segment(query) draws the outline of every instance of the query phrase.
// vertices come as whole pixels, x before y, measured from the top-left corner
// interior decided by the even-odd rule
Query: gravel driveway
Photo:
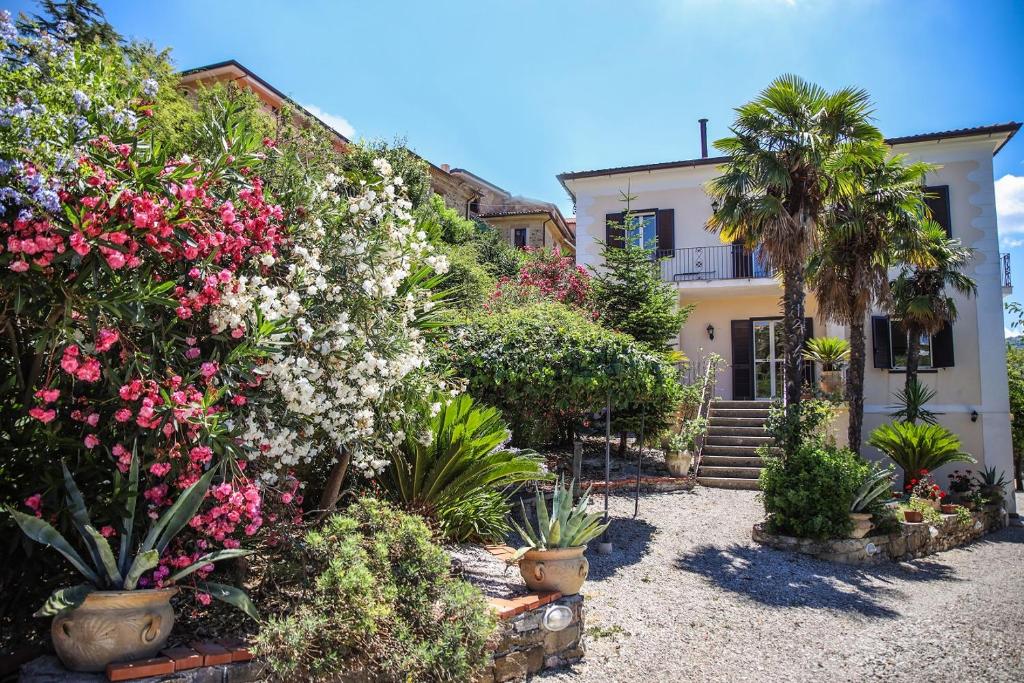
[[[860,569],[797,556],[756,545],[750,539],[751,526],[762,514],[754,492],[700,488],[690,493],[650,494],[641,497],[639,518],[633,520],[633,500],[621,495],[611,498],[613,554],[605,557],[588,551],[592,571],[584,590],[587,608],[587,657],[576,668],[544,676],[559,681],[848,681],[1024,681],[1024,528],[1011,527],[961,548],[911,562]],[[1024,509],[1024,496],[1018,495],[1018,507]]]

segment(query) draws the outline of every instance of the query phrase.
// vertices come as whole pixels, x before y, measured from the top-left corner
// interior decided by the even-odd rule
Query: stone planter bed
[[[824,560],[849,564],[873,564],[885,562],[895,562],[919,558],[969,543],[984,535],[1006,527],[1008,523],[1008,516],[1001,507],[972,512],[973,523],[961,524],[954,515],[942,515],[942,521],[938,524],[901,522],[899,531],[886,535],[870,535],[861,539],[833,539],[820,541],[773,534],[765,531],[763,521],[754,525],[752,535],[754,541],[777,549],[801,553]]]
[[[482,683],[521,680],[542,670],[558,668],[577,662],[584,656],[584,603],[582,595],[563,596],[559,593],[533,593],[527,589],[517,569],[507,565],[506,561],[515,551],[507,546],[460,546],[450,550],[454,563],[464,579],[479,587],[485,594],[498,615],[500,622],[491,664],[476,681]],[[560,631],[548,631],[543,624],[544,614],[552,604],[567,606],[573,615],[569,626]]]

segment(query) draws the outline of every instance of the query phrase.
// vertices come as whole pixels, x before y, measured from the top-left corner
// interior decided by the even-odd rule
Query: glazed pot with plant
[[[85,583],[58,589],[35,614],[41,617],[53,617],[51,632],[54,647],[63,664],[71,670],[87,672],[102,671],[111,662],[151,658],[166,645],[174,624],[174,611],[169,601],[179,590],[176,583],[214,562],[251,554],[245,549],[224,549],[210,552],[172,573],[157,588],[139,589],[140,579],[158,566],[161,557],[173,539],[189,524],[201,506],[216,470],[212,469],[185,490],[169,508],[154,521],[142,541],[133,549],[133,532],[139,485],[139,458],[133,457],[129,470],[128,499],[122,523],[119,548],[116,555],[106,537],[93,525],[82,495],[67,467],[63,465],[63,475],[71,519],[79,535],[88,560],[52,525],[40,518],[14,510],[8,510],[26,536],[61,553],[85,579]],[[255,619],[258,615],[247,595],[237,588],[210,582],[195,582],[197,589],[240,608]]]
[[[876,466],[866,477],[858,489],[850,506],[850,518],[853,525],[850,537],[856,539],[865,537],[873,526],[872,520],[875,514],[880,511],[891,498],[893,472],[891,468],[881,469]]]
[[[604,516],[600,513],[587,513],[586,508],[590,494],[589,488],[574,506],[572,494],[575,480],[566,488],[560,480],[555,484],[550,513],[544,497],[538,486],[536,493],[536,513],[535,524],[531,524],[524,505],[520,502],[523,526],[514,524],[524,543],[509,562],[518,561],[520,572],[528,588],[534,591],[553,591],[568,595],[578,594],[589,572],[589,563],[583,554],[589,541],[602,534],[609,524],[600,522]]]
[[[976,477],[978,487],[978,491],[985,500],[987,505],[996,506],[1003,505],[1007,482],[1004,473],[998,470],[994,467],[984,468]]]
[[[821,367],[819,386],[824,393],[834,395],[841,393],[843,385],[843,370],[848,362],[850,355],[850,346],[846,340],[835,337],[818,337],[807,340],[803,354],[804,359],[818,363]]]

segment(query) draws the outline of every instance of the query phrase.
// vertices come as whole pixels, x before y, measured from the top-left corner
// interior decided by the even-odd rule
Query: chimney
[[[699,119],[700,129],[701,151],[701,158],[708,158],[707,128],[708,119],[706,118]]]
[[[446,173],[450,172],[450,168],[449,164],[445,163],[441,165],[441,169]]]

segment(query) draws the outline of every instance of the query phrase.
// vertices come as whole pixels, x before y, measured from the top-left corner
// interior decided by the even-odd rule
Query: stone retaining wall
[[[1005,527],[1008,523],[1007,512],[1001,508],[972,512],[972,524],[961,524],[954,515],[942,515],[942,521],[936,524],[922,523],[901,523],[899,531],[886,535],[869,536],[861,539],[837,539],[822,541],[772,534],[764,530],[763,522],[754,526],[752,536],[754,541],[779,549],[803,553],[820,559],[850,564],[872,564],[891,561],[903,561],[921,557],[969,543],[984,535]]]
[[[558,593],[545,596],[536,595],[504,601],[497,605],[501,621],[498,638],[491,665],[475,682],[486,683],[521,680],[544,669],[556,668],[579,661],[584,655],[583,635],[584,631],[583,599],[581,595],[562,597]],[[571,609],[573,614],[572,622],[567,628],[556,632],[546,630],[543,625],[543,615],[551,604],[563,605]],[[524,599],[530,599],[529,603],[523,604]]]

